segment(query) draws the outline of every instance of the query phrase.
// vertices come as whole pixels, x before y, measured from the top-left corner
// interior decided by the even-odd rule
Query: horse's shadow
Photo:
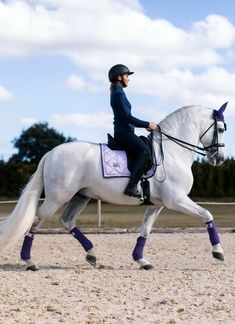
[[[23,267],[21,264],[17,263],[15,264],[7,263],[5,264],[0,264],[0,271],[17,271],[17,272],[25,269]]]
[[[5,263],[7,264],[0,264],[0,271],[5,271],[3,272],[12,271],[18,272],[21,271],[26,271],[26,266],[22,264],[18,263],[13,264],[9,263]],[[40,265],[38,270],[72,270],[75,268],[71,266],[67,266],[49,265]],[[33,271],[28,271],[31,272]]]
[[[39,268],[38,270],[46,270],[44,271],[51,270],[75,270],[79,271],[100,270],[107,270],[112,271],[117,270],[124,271],[128,269],[134,271],[139,269],[137,268],[130,268],[122,266],[120,267],[108,266],[110,265],[97,264],[95,268],[86,264],[82,264],[75,267],[74,265],[69,266],[63,265],[52,265],[46,264],[42,265],[38,264]],[[16,271],[14,272],[26,271],[26,267],[24,264],[16,263],[7,263],[3,264],[0,264],[0,271],[6,272],[9,271],[9,272]],[[31,272],[33,271],[28,271]]]

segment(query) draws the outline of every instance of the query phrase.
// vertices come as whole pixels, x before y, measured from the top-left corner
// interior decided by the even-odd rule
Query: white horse
[[[76,219],[84,209],[91,198],[99,199],[113,204],[140,205],[141,201],[136,198],[125,196],[123,192],[128,180],[127,178],[103,178],[99,144],[78,141],[59,145],[45,155],[41,160],[35,173],[25,188],[15,208],[8,218],[0,222],[0,243],[2,247],[10,244],[25,236],[21,252],[21,257],[26,263],[26,269],[38,270],[32,259],[30,254],[35,230],[39,227],[43,220],[54,215],[57,210],[66,203],[68,204],[60,219],[65,228],[81,243],[86,252],[86,260],[95,266],[96,260],[94,249],[91,242],[75,225]],[[202,217],[207,226],[209,236],[212,246],[212,253],[215,258],[223,260],[223,252],[213,218],[210,212],[196,204],[188,196],[193,183],[193,178],[191,167],[198,149],[199,141],[203,146],[210,164],[214,166],[222,164],[224,160],[224,134],[225,126],[223,114],[226,103],[217,111],[207,107],[195,106],[184,107],[167,116],[159,125],[161,131],[153,132],[153,146],[157,159],[161,159],[160,148],[160,141],[161,135],[164,154],[164,165],[159,166],[154,176],[149,179],[150,187],[150,199],[153,205],[148,207],[145,212],[139,236],[132,255],[141,268],[148,269],[154,266],[143,257],[143,251],[146,240],[149,236],[154,223],[164,206],[190,215],[194,215]],[[45,199],[41,207],[37,209],[39,197],[44,187]]]

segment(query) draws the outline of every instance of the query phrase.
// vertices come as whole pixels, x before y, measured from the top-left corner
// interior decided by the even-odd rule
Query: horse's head
[[[210,164],[214,166],[218,166],[222,164],[224,161],[224,154],[223,149],[225,145],[224,142],[224,133],[226,130],[226,124],[224,120],[224,116],[223,114],[227,105],[227,102],[221,106],[219,110],[214,110],[213,113],[213,120],[212,124],[209,125],[207,129],[203,131],[202,135],[200,137],[200,141],[204,147],[209,163]]]

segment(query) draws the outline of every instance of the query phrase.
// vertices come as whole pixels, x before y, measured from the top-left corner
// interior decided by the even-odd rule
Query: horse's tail
[[[44,163],[46,156],[45,154],[40,162],[36,171],[32,176],[30,180],[24,189],[12,213],[4,220],[0,222],[0,247],[5,247],[10,245],[14,243],[30,230],[35,218],[38,201],[40,197],[43,187],[43,171]]]

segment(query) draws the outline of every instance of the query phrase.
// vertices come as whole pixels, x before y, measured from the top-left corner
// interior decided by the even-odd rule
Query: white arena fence
[[[102,220],[102,215],[101,200],[97,200],[97,225],[100,229],[101,226]],[[197,204],[202,205],[235,205],[235,202],[208,202],[202,201],[204,202],[196,202]],[[0,205],[3,204],[15,204],[19,201],[17,200],[9,200],[7,201],[0,201]],[[44,201],[43,197],[42,199],[39,199],[39,201]],[[0,219],[5,219],[5,217],[4,217]]]

